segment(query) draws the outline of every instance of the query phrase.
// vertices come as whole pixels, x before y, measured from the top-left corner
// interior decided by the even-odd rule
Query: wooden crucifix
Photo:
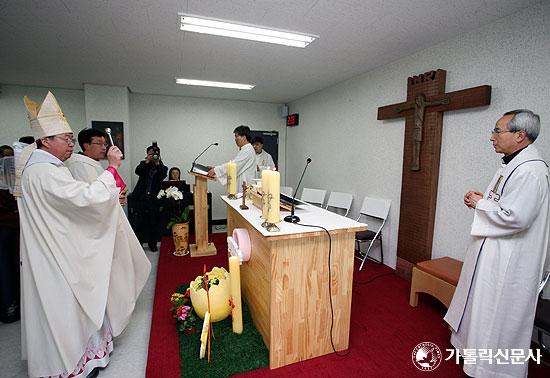
[[[378,120],[382,120],[405,117],[405,139],[397,255],[397,271],[408,278],[413,265],[418,262],[431,259],[431,255],[436,207],[441,144],[443,112],[448,111],[490,105],[491,86],[487,85],[445,93],[446,71],[440,69],[408,78],[406,102],[386,106],[378,108]]]

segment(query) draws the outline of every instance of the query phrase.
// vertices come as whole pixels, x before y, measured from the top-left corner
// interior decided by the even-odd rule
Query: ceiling
[[[187,0],[0,0],[0,83],[81,89],[84,83],[125,86],[135,93],[140,93],[232,99],[278,103],[287,103],[496,20],[518,11],[538,1],[522,0]],[[321,37],[304,49],[179,31],[178,11],[186,13],[318,35]],[[175,77],[256,84],[252,91],[184,86],[175,84]]]

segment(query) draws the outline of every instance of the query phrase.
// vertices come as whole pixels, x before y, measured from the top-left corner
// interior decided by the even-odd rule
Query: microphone
[[[283,221],[290,223],[296,223],[300,222],[300,218],[298,216],[294,215],[295,209],[295,198],[302,180],[304,176],[306,170],[308,166],[311,162],[312,160],[311,158],[307,158],[305,167],[304,168],[302,175],[300,179],[292,200],[291,213],[291,214],[285,217]]]
[[[198,158],[204,154],[210,147],[214,146],[218,146],[220,144],[216,142],[211,144],[202,151],[194,160],[192,164],[192,170]]]

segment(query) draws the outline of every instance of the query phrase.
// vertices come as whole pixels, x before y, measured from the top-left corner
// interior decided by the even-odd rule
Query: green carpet
[[[209,365],[207,358],[199,359],[200,335],[202,328],[202,319],[198,318],[197,330],[193,335],[179,334],[179,343],[181,362],[181,377],[210,377],[215,378],[224,377],[268,366],[269,360],[269,354],[261,336],[254,326],[247,306],[243,301],[243,333],[239,335],[232,332],[232,323],[231,316],[219,322],[213,323],[213,327],[215,338],[211,338],[211,356]],[[177,292],[185,293],[188,285],[178,287]]]

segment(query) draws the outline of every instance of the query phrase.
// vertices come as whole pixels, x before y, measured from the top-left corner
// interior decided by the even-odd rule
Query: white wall
[[[324,188],[330,191],[348,191],[356,196],[351,216],[355,216],[365,195],[393,199],[388,230],[384,236],[385,260],[389,266],[395,267],[399,216],[403,147],[404,120],[376,121],[377,107],[405,101],[407,77],[440,68],[447,71],[447,92],[487,84],[492,85],[492,98],[490,107],[469,109],[445,113],[443,120],[443,134],[438,198],[432,257],[449,256],[463,259],[473,213],[462,204],[463,193],[471,189],[484,190],[500,162],[489,141],[490,131],[502,113],[515,108],[528,108],[540,114],[542,122],[541,134],[536,144],[545,159],[550,162],[550,114],[548,90],[550,86],[550,26],[547,21],[550,16],[550,1],[536,5],[522,12],[382,67],[291,103],[289,111],[300,113],[300,126],[288,130],[287,161],[288,185],[295,186],[303,168],[300,162],[310,155],[313,161],[302,185],[307,187]]]
[[[242,123],[254,130],[272,130],[279,131],[279,167],[284,177],[285,165],[285,120],[279,116],[277,104],[257,103],[241,101],[217,100],[183,97],[130,94],[130,122],[132,126],[132,167],[138,166],[140,160],[145,159],[145,150],[154,140],[158,142],[164,164],[169,167],[176,166],[182,170],[182,178],[190,184],[194,183],[193,177],[187,173],[195,157],[212,142],[219,142],[219,146],[212,146],[197,162],[207,165],[216,165],[229,160],[237,154],[238,150],[234,140],[233,129]],[[212,180],[209,184],[209,190],[213,195],[213,219],[226,219],[226,207],[218,195],[226,193],[226,189]],[[133,186],[137,181],[137,177],[134,173],[132,180]]]
[[[11,144],[22,136],[32,135],[25,106],[22,97],[26,95],[32,100],[41,104],[50,89],[58,101],[75,134],[86,127],[84,100],[84,92],[81,90],[76,90],[53,88],[54,89],[26,86],[20,86],[2,85],[2,90],[0,96],[0,145],[5,144]]]

